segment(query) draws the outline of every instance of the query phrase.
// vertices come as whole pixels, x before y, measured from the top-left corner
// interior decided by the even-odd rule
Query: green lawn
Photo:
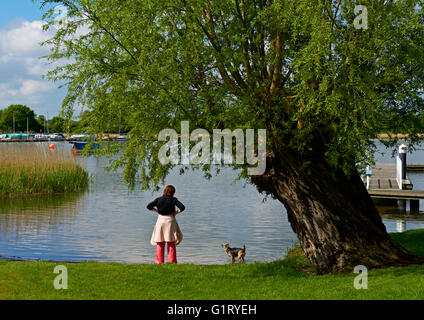
[[[0,261],[0,299],[178,299],[323,299],[424,299],[424,265],[414,265],[407,267],[369,271],[368,290],[356,290],[353,286],[354,278],[358,275],[351,273],[336,275],[319,276],[298,270],[308,268],[308,263],[297,249],[286,260],[269,263],[254,263],[248,264],[199,266],[190,264],[174,265],[130,265],[114,263],[96,263],[64,264],[68,269],[68,290],[54,290],[53,282],[56,276],[53,272],[58,263],[44,262],[16,262]],[[424,256],[424,229],[400,234],[393,234],[393,238],[402,245],[420,256]]]

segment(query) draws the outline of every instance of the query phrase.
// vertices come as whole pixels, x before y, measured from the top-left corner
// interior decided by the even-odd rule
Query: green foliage
[[[49,131],[55,133],[61,133],[66,132],[66,120],[61,117],[57,116],[49,120]]]
[[[44,115],[40,115],[37,117],[37,121],[39,126],[39,131],[42,132],[46,132],[47,134],[47,121],[45,116]]]
[[[10,197],[46,194],[57,194],[71,192],[75,192],[85,190],[88,185],[89,176],[85,169],[77,165],[75,167],[59,166],[50,166],[46,165],[46,167],[35,166],[31,168],[20,168],[11,166],[0,168],[0,197]]]
[[[44,145],[22,145],[14,146],[0,144],[0,198],[32,195],[70,193],[79,191],[83,191],[87,188],[89,181],[89,174],[74,158],[72,153],[58,150],[50,150]]]
[[[30,131],[38,131],[39,125],[35,118],[35,114],[33,110],[23,105],[11,105],[2,111],[0,119],[0,128],[5,131],[12,132],[14,127],[14,120],[15,122],[15,132],[27,132],[27,124]]]
[[[129,127],[132,140],[114,166],[126,166],[126,181],[133,185],[138,173],[143,187],[153,187],[166,176],[170,167],[158,166],[156,135],[164,128],[179,128],[180,120],[189,120],[192,128],[268,128],[268,150],[289,149],[298,152],[306,164],[316,154],[325,155],[329,164],[349,174],[357,163],[369,162],[374,146],[372,139],[379,133],[409,133],[411,143],[416,143],[423,126],[416,116],[423,111],[424,45],[423,1],[361,1],[367,6],[369,21],[367,30],[359,30],[354,27],[356,1],[298,0],[238,0],[234,1],[166,0],[90,0],[56,1],[43,1],[43,5],[63,3],[69,10],[67,23],[56,24],[51,10],[46,13],[47,29],[58,31],[46,44],[52,48],[48,59],[53,62],[66,59],[70,62],[51,71],[48,78],[68,82],[68,94],[63,104],[65,113],[71,114],[74,105],[81,104],[90,109],[90,131],[101,133],[109,130],[111,123],[119,119]],[[103,153],[119,152],[118,147],[103,148]]]

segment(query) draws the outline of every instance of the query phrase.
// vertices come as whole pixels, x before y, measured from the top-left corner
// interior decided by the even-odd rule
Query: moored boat
[[[116,140],[117,141],[121,142],[125,142],[130,140],[130,138],[129,138],[125,135],[121,135],[117,137]]]
[[[88,144],[88,142],[73,142],[73,150],[79,151],[83,151],[86,147]],[[92,147],[94,149],[99,149],[100,147],[100,145],[96,143],[94,143]]]

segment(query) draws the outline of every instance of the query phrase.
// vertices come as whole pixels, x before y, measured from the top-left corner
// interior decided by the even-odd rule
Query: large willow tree
[[[258,190],[274,197],[284,204],[292,227],[306,255],[320,273],[336,272],[359,264],[376,267],[411,264],[420,260],[392,241],[358,173],[361,165],[369,162],[374,148],[373,139],[377,133],[409,133],[412,142],[420,128],[417,118],[423,107],[424,34],[422,1],[361,1],[368,11],[355,11],[358,1],[332,0],[77,0],[72,1],[44,1],[43,5],[62,4],[68,8],[68,20],[59,24],[52,11],[46,13],[47,29],[55,30],[55,35],[46,43],[51,49],[49,59],[63,64],[48,74],[51,79],[66,82],[68,91],[64,104],[64,113],[72,113],[73,105],[83,105],[91,110],[89,123],[94,131],[100,133],[122,120],[131,130],[131,139],[113,166],[125,166],[125,179],[131,186],[138,181],[146,188],[153,188],[163,181],[172,166],[161,166],[158,160],[158,145],[154,138],[163,128],[178,128],[182,120],[189,120],[191,128],[246,128],[267,129],[267,170],[262,176],[245,176]],[[111,146],[103,151],[109,154],[119,151],[117,146]],[[198,167],[209,173],[211,166]]]

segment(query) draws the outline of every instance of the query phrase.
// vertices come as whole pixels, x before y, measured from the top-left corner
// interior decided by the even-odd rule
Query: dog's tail
[[[246,251],[246,245],[244,243],[243,250]]]

